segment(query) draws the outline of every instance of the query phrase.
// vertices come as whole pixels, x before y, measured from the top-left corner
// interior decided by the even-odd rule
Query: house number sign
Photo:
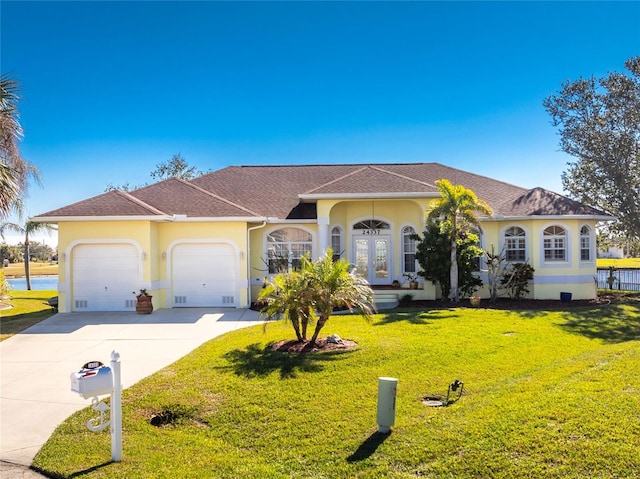
[[[366,235],[380,235],[381,231],[380,229],[365,229],[361,231],[361,234]]]

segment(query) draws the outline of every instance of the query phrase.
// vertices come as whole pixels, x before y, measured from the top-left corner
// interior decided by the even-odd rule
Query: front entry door
[[[371,285],[381,284],[389,284],[391,271],[390,258],[390,237],[386,236],[354,236],[355,248],[355,256],[356,273],[368,280]]]

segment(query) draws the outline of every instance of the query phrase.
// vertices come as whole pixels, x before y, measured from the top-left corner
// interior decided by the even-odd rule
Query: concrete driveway
[[[0,343],[0,461],[27,466],[31,464],[36,454],[58,425],[74,412],[91,404],[91,399],[84,399],[70,390],[70,375],[88,361],[97,360],[109,365],[112,350],[117,350],[121,356],[122,386],[126,388],[181,358],[203,343],[226,332],[261,323],[256,312],[246,309],[219,309],[181,308],[158,310],[149,315],[139,315],[129,312],[75,313],[57,314],[26,330]]]

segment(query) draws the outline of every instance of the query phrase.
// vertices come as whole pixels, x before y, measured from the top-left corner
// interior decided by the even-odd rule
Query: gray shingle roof
[[[131,195],[148,204],[152,204],[157,208],[170,215],[186,215],[190,217],[239,217],[260,216],[260,215],[220,197],[193,184],[176,178],[172,178],[131,192]]]
[[[60,216],[75,217],[98,217],[121,216],[161,216],[165,214],[156,208],[141,201],[128,193],[115,190],[90,198],[37,216],[56,217]]]
[[[355,164],[328,165],[230,166],[189,181],[170,179],[127,193],[111,192],[40,215],[39,217],[96,216],[183,215],[191,217],[270,217],[296,219],[314,219],[316,215],[314,198],[330,196],[343,197],[348,195],[398,197],[409,193],[424,196],[440,196],[434,182],[443,178],[473,190],[479,198],[488,203],[496,215],[506,216],[555,215],[568,215],[607,216],[601,212],[553,192],[539,188],[529,190],[497,180],[436,163],[394,163],[369,165]]]

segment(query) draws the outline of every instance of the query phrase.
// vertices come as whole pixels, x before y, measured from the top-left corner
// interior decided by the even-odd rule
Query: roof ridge
[[[398,173],[381,168],[375,165],[369,165],[370,168],[380,171],[384,173],[388,174],[407,180],[435,188],[437,187],[433,184],[421,181]]]
[[[271,164],[249,165],[230,165],[223,168],[223,169],[232,168],[295,168],[318,167],[351,167],[384,166],[398,166],[406,165],[410,166],[419,165],[438,164],[434,162],[401,162],[399,163],[387,162],[381,163],[325,163],[303,164]],[[213,171],[209,173],[214,173],[217,171]]]
[[[168,214],[154,207],[134,196],[130,193],[115,189],[117,190],[111,190],[125,199],[133,202],[155,214],[160,215],[166,215]]]
[[[524,192],[528,191],[529,189],[515,184],[506,182],[506,181],[493,178],[486,175],[476,173],[464,170],[437,162],[432,162],[431,164],[437,165],[443,168],[460,172],[464,174],[471,175],[477,177],[482,178],[508,186],[514,188],[516,188]]]
[[[318,186],[302,194],[309,194],[315,191],[342,180],[347,178],[362,171],[367,169],[370,165],[363,165],[362,167],[332,180],[324,184]],[[304,164],[300,166],[305,166]]]
[[[260,217],[264,216],[257,213],[218,195],[190,182],[179,178],[173,178],[176,180],[196,190],[206,194],[214,198],[224,202],[229,205],[233,206],[254,216]]]

